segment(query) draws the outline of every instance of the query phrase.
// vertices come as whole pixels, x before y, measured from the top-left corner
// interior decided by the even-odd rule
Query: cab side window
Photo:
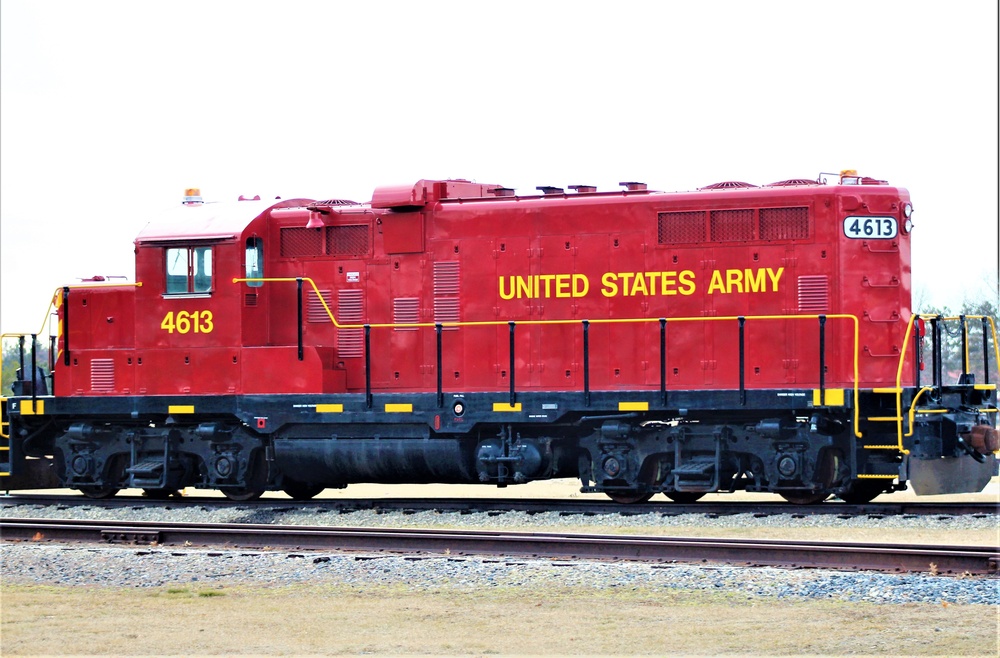
[[[212,247],[174,247],[165,249],[166,289],[166,294],[210,293],[212,289]]]
[[[261,279],[264,277],[263,266],[263,239],[258,237],[252,237],[247,239],[246,244],[246,279]],[[248,287],[262,287],[263,281],[247,281]]]

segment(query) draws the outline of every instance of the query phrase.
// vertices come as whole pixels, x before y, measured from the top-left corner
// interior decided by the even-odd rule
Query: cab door
[[[267,345],[269,341],[268,305],[269,297],[268,292],[270,287],[261,280],[254,281],[253,279],[263,279],[267,274],[265,270],[265,241],[261,236],[253,235],[244,240],[243,278],[250,279],[240,286],[243,346],[260,346]]]

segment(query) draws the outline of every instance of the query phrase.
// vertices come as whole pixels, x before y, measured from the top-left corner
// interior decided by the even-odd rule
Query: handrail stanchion
[[[439,408],[444,406],[443,386],[442,367],[442,323],[435,323],[436,343],[437,388],[437,403]]]
[[[942,350],[941,339],[942,341],[941,330],[942,315],[937,315],[932,320],[933,342],[933,383],[935,387],[940,388],[943,384]]]
[[[915,328],[914,353],[915,383],[918,390],[921,388],[921,367],[923,344],[923,337],[921,333],[922,320],[919,316],[915,316],[911,321]]]
[[[21,377],[20,378],[22,382],[25,380],[25,372],[24,349],[25,338],[24,335],[20,335],[18,341],[19,363]],[[20,395],[23,395],[23,382]]]
[[[515,383],[515,321],[509,321],[509,371],[510,393],[510,398],[509,402],[510,406],[514,406],[516,402]]]
[[[667,319],[663,318],[659,318],[660,332],[660,384],[661,404],[666,405],[666,339],[665,332]]]
[[[739,333],[739,397],[741,406],[746,406],[745,372],[745,325],[746,319],[743,315],[738,317]]]
[[[63,341],[64,365],[69,367],[70,363],[69,331],[70,327],[69,320],[69,306],[68,299],[70,290],[69,286],[64,286],[62,290],[63,325],[62,324]]]
[[[38,407],[36,406],[37,399],[37,370],[36,347],[37,334],[31,334],[32,343],[31,344],[31,379],[32,399],[33,409]],[[22,378],[25,372],[22,369]]]
[[[364,324],[364,341],[365,363],[366,408],[372,409],[373,401],[371,382],[371,368],[370,347],[371,343],[370,338],[370,332],[371,328],[369,324]]]
[[[969,371],[968,338],[968,330],[966,316],[964,315],[959,315],[959,320],[961,324],[961,335],[962,365],[962,381],[964,382]]]
[[[585,406],[590,406],[590,392],[589,369],[589,320],[582,320],[583,332],[583,366],[584,388],[584,400]]]
[[[987,330],[988,324],[986,316],[981,317],[982,331],[983,356],[984,362],[984,384],[989,384],[989,374],[990,370],[989,365],[989,356]]]
[[[49,349],[48,360],[50,384],[50,394],[55,395],[55,372],[56,350],[56,336],[50,335],[49,338]]]
[[[302,289],[303,280],[299,276],[296,280],[297,286],[297,330],[298,352],[298,361],[304,361],[303,333],[303,307],[302,298],[303,288]]]
[[[826,315],[818,315],[819,325],[819,388],[820,404],[825,406],[825,373],[826,367],[825,360],[826,338],[825,333]]]

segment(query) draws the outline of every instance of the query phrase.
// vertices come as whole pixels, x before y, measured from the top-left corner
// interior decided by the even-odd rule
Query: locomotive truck
[[[4,488],[63,486],[99,499],[132,487],[160,497],[185,487],[216,489],[240,501],[278,489],[299,500],[353,483],[480,483],[503,486],[550,478],[579,477],[582,492],[602,492],[619,503],[642,502],[659,492],[676,501],[693,501],[710,492],[770,492],[804,505],[832,496],[856,503],[911,486],[920,495],[981,491],[997,469],[996,364],[999,360],[994,318],[915,316],[911,301],[911,202],[907,190],[846,170],[835,181],[796,179],[760,186],[730,181],[687,192],[658,193],[635,181],[609,192],[591,186],[539,187],[536,195],[467,180],[427,180],[375,189],[370,201],[284,199],[205,203],[194,189],[174,211],[150,221],[135,240],[135,283],[87,281],[55,290],[49,371],[41,369],[37,334],[21,336],[21,368],[11,396],[3,400]],[[962,332],[962,373],[944,371],[944,330]],[[982,368],[977,382],[968,344],[981,342]]]

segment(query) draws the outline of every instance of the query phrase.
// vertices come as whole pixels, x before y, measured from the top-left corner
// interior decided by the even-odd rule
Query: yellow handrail
[[[967,320],[971,319],[986,320],[991,328],[996,363],[1000,366],[1000,345],[998,345],[995,320],[991,316],[973,315],[940,317],[932,314],[912,314],[908,322],[897,368],[895,392],[896,400],[896,417],[898,450],[904,454],[911,453],[903,447],[903,438],[912,436],[914,432],[914,421],[916,405],[921,396],[934,387],[922,387],[911,403],[908,415],[909,428],[907,434],[903,435],[902,396],[902,374],[914,323],[917,318],[925,320],[938,319],[945,321],[961,321],[964,336],[965,352],[963,363],[968,364],[969,360],[968,353],[967,326]]]
[[[9,439],[9,433],[4,433],[5,426],[9,428],[9,420],[7,420],[0,418],[0,439]],[[0,396],[0,405],[5,413],[6,409],[6,403],[8,398]]]
[[[439,324],[444,327],[505,326],[509,324],[507,320],[481,321],[456,321],[436,323],[392,323],[358,324],[340,324],[331,310],[313,279],[309,277],[275,277],[273,278],[234,278],[232,283],[271,283],[308,282],[335,328],[340,329],[384,328],[433,328]],[[854,431],[856,438],[863,438],[859,428],[859,408],[857,404],[859,389],[859,321],[856,315],[848,314],[823,314],[826,319],[850,319],[853,324],[854,349],[853,354]],[[672,323],[682,322],[731,321],[737,320],[741,317],[745,320],[789,320],[818,319],[820,314],[803,315],[716,316],[706,317],[675,317],[663,318]],[[659,322],[658,318],[600,318],[588,321],[592,324],[649,323]],[[582,320],[531,320],[517,321],[517,325],[561,325],[580,324]]]

